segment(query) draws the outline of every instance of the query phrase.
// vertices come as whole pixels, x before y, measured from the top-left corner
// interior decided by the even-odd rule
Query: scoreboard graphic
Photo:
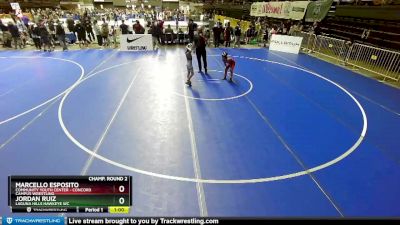
[[[8,188],[9,194],[8,203],[12,212],[35,213],[61,213],[65,212],[84,213],[128,213],[132,204],[132,181],[131,176],[8,176]]]

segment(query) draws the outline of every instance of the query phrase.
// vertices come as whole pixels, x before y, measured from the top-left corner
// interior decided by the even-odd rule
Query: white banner
[[[273,34],[270,41],[269,50],[276,51],[298,54],[301,46],[302,40],[304,38],[295,36],[279,35]]]
[[[257,16],[262,17],[262,16],[287,19],[300,20],[304,18],[309,1],[294,1],[292,2],[287,1],[283,2],[256,2],[251,5],[251,9],[250,16]]]
[[[15,10],[20,10],[20,6],[19,3],[10,3],[12,9]]]
[[[120,36],[120,40],[121,50],[124,51],[149,51],[153,50],[153,47],[152,38],[151,34],[126,34]]]

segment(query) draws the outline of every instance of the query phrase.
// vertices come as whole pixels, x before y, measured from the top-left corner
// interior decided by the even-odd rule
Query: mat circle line
[[[66,127],[63,118],[62,112],[64,103],[68,96],[76,86],[73,88],[68,90],[60,102],[58,110],[58,115],[59,123],[66,136],[78,147],[90,155],[104,162],[126,170],[149,176],[165,179],[187,182],[217,184],[242,184],[259,183],[275,181],[289,179],[305,175],[324,169],[333,165],[344,159],[357,149],[362,142],[366,134],[368,121],[365,111],[362,106],[354,96],[338,84],[314,72],[306,70],[302,68],[278,62],[256,58],[244,57],[253,60],[257,60],[281,65],[287,67],[293,68],[310,74],[320,78],[332,84],[340,89],[348,95],[356,104],[361,112],[363,120],[363,128],[357,141],[345,152],[332,160],[306,170],[296,172],[283,175],[268,177],[248,179],[200,179],[185,177],[175,176],[152,172],[136,168],[114,161],[94,152],[75,139]],[[132,62],[116,65],[99,71],[86,78],[81,80],[80,83],[92,76],[117,67],[128,64]]]
[[[245,92],[241,94],[234,96],[222,98],[201,98],[197,97],[189,96],[173,91],[172,93],[178,96],[193,100],[206,101],[226,101],[240,98],[248,94],[252,91],[253,87],[253,83],[247,78],[246,77],[236,73],[233,74],[243,79],[249,83],[249,89]],[[209,71],[213,71],[217,72],[224,73],[224,71],[214,70],[207,70]]]
[[[9,57],[0,57],[4,59],[8,58],[27,59],[38,59],[42,58],[49,59],[53,59],[68,62],[76,65],[80,68],[81,72],[79,79],[77,80],[70,86],[62,92],[52,98],[45,101],[34,107],[23,112],[13,116],[0,122],[0,125],[11,121],[31,112],[47,104],[66,93],[69,89],[71,89],[76,85],[77,85],[84,75],[85,71],[82,65],[72,60],[65,59],[53,57],[47,57],[27,56],[13,56]]]

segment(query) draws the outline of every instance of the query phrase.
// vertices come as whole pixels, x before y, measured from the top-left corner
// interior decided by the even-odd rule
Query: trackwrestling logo
[[[12,225],[10,224],[16,225],[20,225],[20,224],[24,225],[31,224],[43,224],[60,225],[64,225],[64,221],[65,221],[64,217],[6,217],[8,218],[3,218],[3,224],[7,224]]]

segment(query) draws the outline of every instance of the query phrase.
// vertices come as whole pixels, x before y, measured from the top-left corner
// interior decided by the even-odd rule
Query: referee
[[[199,28],[198,30],[198,34],[194,36],[194,44],[196,48],[196,53],[198,64],[199,71],[201,74],[202,70],[202,67],[201,58],[203,59],[203,63],[205,72],[207,75],[207,67],[206,48],[206,38],[204,37],[203,30]]]

